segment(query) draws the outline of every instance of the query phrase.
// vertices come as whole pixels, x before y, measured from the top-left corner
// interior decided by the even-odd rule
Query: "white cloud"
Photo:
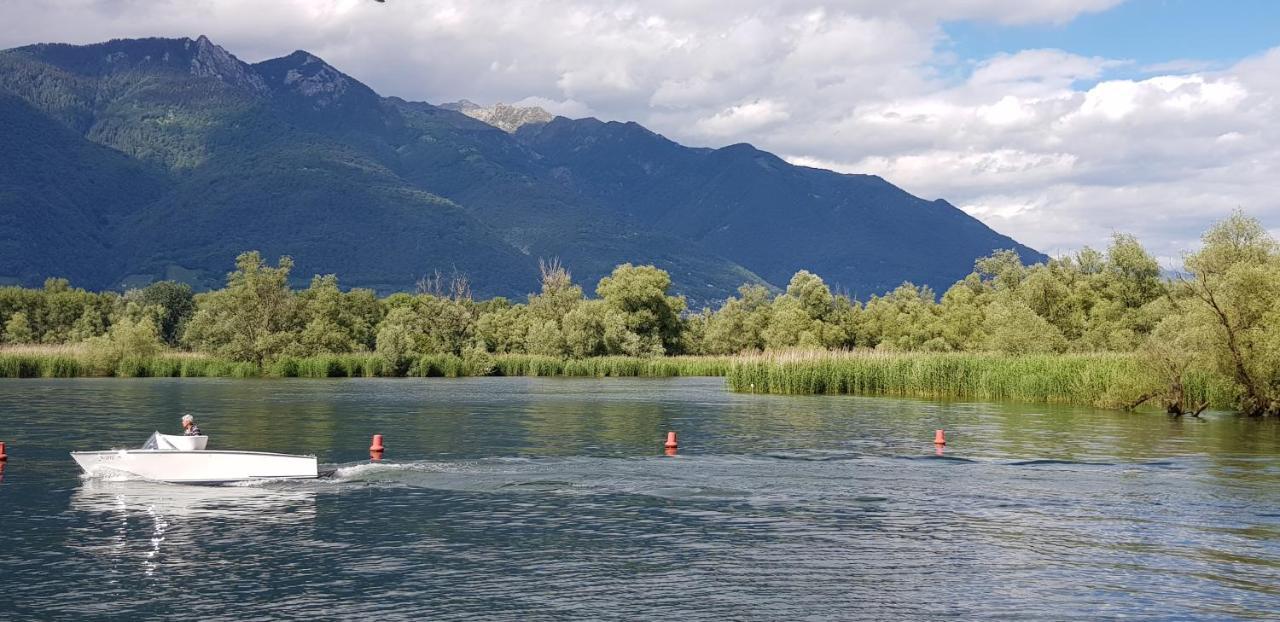
[[[385,94],[437,102],[461,99],[538,105],[559,114],[634,121],[688,144],[717,146],[744,141],[786,155],[794,162],[881,176],[927,198],[945,197],[1003,232],[1050,252],[1105,243],[1112,230],[1135,232],[1161,256],[1177,257],[1208,223],[1241,206],[1273,226],[1280,222],[1280,202],[1270,190],[1280,175],[1280,131],[1274,122],[1280,97],[1280,48],[1226,67],[1176,59],[1139,68],[1129,61],[1034,49],[982,59],[953,59],[940,24],[948,20],[1056,24],[1116,5],[1120,0],[752,0],[727,3],[691,0],[495,0],[487,2],[451,0],[101,0],[1,0],[0,48],[40,41],[92,42],[117,37],[206,35],[249,62],[305,48]],[[1139,76],[1117,80],[1118,68]]]
[[[583,118],[594,114],[590,107],[583,103],[572,99],[556,100],[540,97],[528,97],[512,103],[519,107],[540,107],[552,114],[572,118]]]
[[[1050,87],[1066,88],[1076,81],[1098,77],[1105,68],[1121,63],[1101,58],[1087,58],[1054,49],[1035,49],[1021,51],[1014,54],[1000,54],[981,63],[973,73],[969,81],[971,85],[987,88],[998,87],[1008,88],[1019,82],[1031,82]]]
[[[767,100],[757,100],[753,102],[732,106],[707,118],[699,120],[696,124],[697,129],[705,134],[718,137],[738,135],[786,120],[790,117],[782,104]]]
[[[1108,80],[1077,89],[1069,84],[1045,85],[1029,93],[990,88],[987,76],[926,94],[860,106],[859,112],[832,123],[847,135],[893,136],[864,146],[850,140],[810,141],[808,151],[792,152],[792,160],[852,172],[874,172],[926,197],[945,197],[995,227],[1045,251],[1066,251],[1085,244],[1102,245],[1113,231],[1135,232],[1161,256],[1174,257],[1195,245],[1200,230],[1240,206],[1269,223],[1280,219],[1280,205],[1269,190],[1280,171],[1280,132],[1273,123],[1280,87],[1280,54],[1272,51],[1216,73],[1154,76],[1146,79]]]

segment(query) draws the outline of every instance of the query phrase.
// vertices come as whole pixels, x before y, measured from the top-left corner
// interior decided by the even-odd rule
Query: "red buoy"
[[[674,449],[678,447],[676,431],[669,431],[667,437],[664,447],[668,449]]]
[[[370,446],[369,450],[375,452],[380,452],[384,450],[383,441],[383,435],[379,434],[375,434],[372,438],[371,446]]]
[[[5,451],[5,443],[0,440],[0,462],[7,461],[7,455]]]
[[[937,445],[945,445],[946,443],[944,431],[945,430],[939,429],[935,431],[935,436],[934,443]]]

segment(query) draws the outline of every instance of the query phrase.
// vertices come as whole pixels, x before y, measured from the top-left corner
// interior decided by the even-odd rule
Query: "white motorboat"
[[[199,483],[206,484],[268,479],[313,479],[319,476],[316,457],[251,451],[206,450],[208,436],[183,436],[167,435],[155,432],[141,449],[126,449],[103,451],[71,452],[72,457],[87,475],[98,477],[125,476],[174,483]]]

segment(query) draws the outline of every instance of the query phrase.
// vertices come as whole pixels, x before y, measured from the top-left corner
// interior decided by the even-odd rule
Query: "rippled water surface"
[[[844,397],[774,397],[730,394],[717,379],[495,379],[310,381],[109,379],[0,381],[0,439],[8,442],[10,458],[0,481],[0,619],[648,619],[723,620],[930,619],[1280,619],[1280,424],[1220,414],[1200,420],[1063,408]],[[218,487],[82,479],[67,451],[139,446],[154,429],[176,433],[181,412],[193,412],[214,448],[313,453],[337,473],[330,479]],[[371,465],[366,449],[373,432],[386,435],[387,461]],[[680,432],[679,455],[662,457],[661,442],[668,429]],[[940,457],[931,442],[934,428],[946,428],[950,443]]]

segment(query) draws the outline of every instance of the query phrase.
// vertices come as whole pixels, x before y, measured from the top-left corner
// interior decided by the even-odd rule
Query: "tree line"
[[[800,270],[781,292],[750,284],[715,308],[689,310],[683,297],[670,294],[670,275],[654,266],[621,265],[598,282],[591,297],[558,262],[543,264],[541,289],[520,303],[503,298],[475,300],[465,279],[425,278],[416,291],[381,297],[366,289],[342,290],[335,275],[317,276],[301,291],[290,287],[291,259],[283,257],[272,267],[257,251],[240,254],[224,288],[197,294],[184,284],[165,281],[122,293],[95,293],[73,288],[65,279],[48,279],[42,289],[0,288],[0,340],[7,344],[85,344],[106,358],[184,349],[262,365],[278,358],[361,352],[375,353],[391,368],[402,372],[424,355],[447,354],[474,360],[497,354],[522,353],[569,358],[605,356],[723,355],[790,349],[869,349],[911,352],[996,352],[1012,355],[1078,352],[1126,352],[1140,354],[1167,379],[1167,390],[1148,396],[1173,412],[1194,412],[1204,405],[1182,403],[1181,380],[1191,371],[1210,371],[1231,379],[1239,391],[1239,410],[1249,414],[1280,414],[1280,248],[1258,221],[1237,212],[1205,232],[1201,249],[1185,257],[1184,272],[1170,278],[1134,237],[1117,233],[1106,250],[1087,249],[1040,264],[1024,265],[1015,252],[1001,251],[977,261],[973,272],[939,296],[929,288],[906,283],[891,292],[860,301],[834,291],[817,275]]]

